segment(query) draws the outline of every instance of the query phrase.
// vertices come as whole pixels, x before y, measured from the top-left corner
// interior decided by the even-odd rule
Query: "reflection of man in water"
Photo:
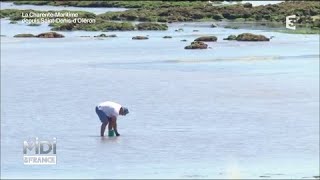
[[[105,129],[109,122],[108,131],[109,129],[109,136],[113,136],[114,131],[116,135],[116,136],[120,136],[117,129],[117,119],[118,115],[122,115],[124,116],[129,113],[128,109],[125,107],[123,107],[119,104],[114,102],[108,101],[107,101],[99,104],[95,109],[98,116],[101,122],[102,122],[100,135],[103,136],[104,136]]]

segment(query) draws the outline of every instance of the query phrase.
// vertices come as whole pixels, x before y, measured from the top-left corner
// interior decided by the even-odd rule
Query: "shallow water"
[[[270,31],[215,28],[209,28],[210,23],[185,23],[171,24],[168,31],[158,32],[149,31],[141,32],[110,32],[105,34],[117,34],[119,37],[102,40],[94,38],[80,38],[81,35],[96,35],[102,32],[61,32],[67,37],[62,39],[37,39],[11,38],[16,33],[38,33],[50,30],[47,26],[31,27],[22,24],[12,25],[6,20],[1,20],[1,33],[7,36],[1,39],[1,178],[43,178],[47,177],[64,178],[222,178],[262,178],[266,176],[273,178],[300,178],[318,175],[319,161],[319,35],[298,35],[277,33]],[[32,137],[46,140],[57,137],[57,166],[23,166],[22,143]],[[120,138],[99,138],[100,123],[94,111],[95,104],[105,100],[113,100],[129,107],[130,115],[118,118]],[[231,34],[238,34],[243,32],[251,32],[275,37],[269,42],[234,42],[221,40]],[[183,50],[184,46],[197,37],[206,34],[218,36],[218,42],[208,43],[211,49],[203,50]],[[143,41],[130,40],[133,35],[149,35],[150,39]],[[172,35],[173,39],[162,39],[163,35]],[[179,28],[183,28],[184,32],[174,32]],[[185,38],[189,42],[180,42]],[[192,32],[196,28],[200,32]]]

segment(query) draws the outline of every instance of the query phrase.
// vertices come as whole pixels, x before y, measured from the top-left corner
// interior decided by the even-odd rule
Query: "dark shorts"
[[[108,122],[110,119],[101,109],[100,111],[98,107],[96,107],[95,110],[101,122],[104,123]]]

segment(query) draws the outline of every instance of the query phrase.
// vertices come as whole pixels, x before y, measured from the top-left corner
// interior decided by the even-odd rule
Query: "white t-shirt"
[[[99,110],[102,110],[108,117],[112,117],[113,116],[118,117],[120,109],[122,106],[119,104],[114,102],[108,101],[104,102],[103,102],[98,105]]]

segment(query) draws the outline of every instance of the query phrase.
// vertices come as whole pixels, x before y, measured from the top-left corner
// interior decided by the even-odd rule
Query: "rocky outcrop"
[[[145,40],[150,39],[146,36],[136,36],[132,37],[132,40]]]
[[[54,32],[45,32],[47,33],[43,33],[36,35],[36,37],[41,38],[63,38],[64,36],[64,35]]]
[[[219,27],[214,23],[210,25],[212,26],[210,27],[214,28]]]
[[[30,23],[30,24],[27,25],[29,26],[40,26],[41,24],[34,23]]]
[[[237,36],[235,35],[229,35],[228,37],[223,39],[224,40],[236,40]]]
[[[199,41],[195,41],[193,42],[189,45],[184,48],[185,49],[207,49],[208,47],[208,45],[203,42]]]
[[[242,33],[244,34],[239,34],[236,39],[238,41],[268,41],[271,40],[263,35],[257,35],[249,33]]]
[[[268,38],[262,35],[258,35],[249,33],[245,33],[241,34],[237,35],[239,36],[234,35],[230,35],[226,38],[222,39],[225,40],[230,40],[245,41],[268,41],[272,38]]]
[[[185,30],[182,28],[178,28],[180,29],[176,29],[175,32],[183,32]]]
[[[45,32],[47,33],[42,33],[37,35],[29,34],[18,34],[13,37],[19,38],[23,38],[28,37],[28,38],[32,37],[43,38],[63,38],[64,36],[64,35],[56,33],[57,32]]]
[[[25,38],[36,37],[32,34],[17,34],[12,37],[19,38]]]
[[[113,34],[109,35],[103,34],[98,35],[93,37],[106,37],[104,38],[113,37],[117,37],[117,35]]]
[[[193,41],[200,41],[209,42],[213,42],[217,41],[217,37],[215,36],[203,36],[198,38],[197,38]]]

